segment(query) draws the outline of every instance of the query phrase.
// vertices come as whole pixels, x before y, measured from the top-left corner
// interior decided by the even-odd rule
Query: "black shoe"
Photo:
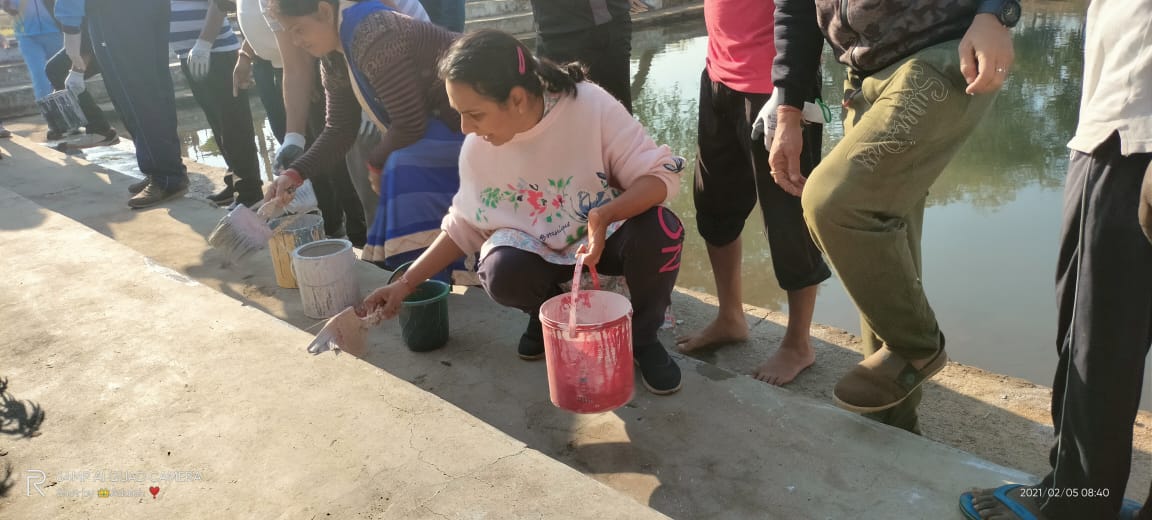
[[[103,146],[110,146],[121,142],[115,129],[110,128],[104,131],[87,131],[87,135],[100,136],[99,140],[95,141],[88,145],[92,147]]]
[[[231,205],[236,199],[234,191],[231,187],[226,187],[218,192],[207,197],[208,200],[220,207],[225,207]]]
[[[58,141],[66,139],[68,137],[78,135],[81,131],[77,129],[67,132],[67,133],[49,130],[46,135],[46,139],[50,141]]]
[[[325,232],[325,237],[329,239],[345,239],[347,235],[344,225],[342,223],[337,227],[336,227],[330,231],[326,229]],[[327,225],[327,222],[324,223]]]
[[[521,359],[528,361],[533,361],[541,359],[545,357],[545,350],[542,324],[539,319],[538,315],[530,315],[529,322],[527,327],[519,342],[518,349],[518,354]]]
[[[681,371],[676,362],[671,358],[663,345],[658,341],[651,344],[640,346],[634,346],[634,357],[635,363],[640,369],[644,386],[652,393],[658,395],[667,395],[679,391],[681,387]]]
[[[149,185],[151,181],[151,177],[146,177],[142,180],[131,184],[128,188],[129,193],[134,195],[141,192]]]
[[[149,183],[141,192],[130,199],[128,203],[129,207],[133,209],[141,209],[157,205],[166,201],[183,196],[188,191],[188,182],[186,181],[166,190],[162,188],[156,183]]]

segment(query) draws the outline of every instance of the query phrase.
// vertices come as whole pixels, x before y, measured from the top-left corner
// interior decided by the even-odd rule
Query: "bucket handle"
[[[586,254],[581,253],[576,255],[576,264],[575,264],[571,290],[571,300],[569,320],[568,335],[571,339],[575,337],[576,325],[576,311],[577,307],[576,303],[580,289],[580,285]],[[600,290],[600,281],[594,265],[588,265],[593,281],[593,290]]]

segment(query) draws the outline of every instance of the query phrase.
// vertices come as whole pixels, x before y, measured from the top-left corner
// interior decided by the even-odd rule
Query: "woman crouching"
[[[468,252],[480,251],[478,273],[486,292],[495,302],[527,312],[529,322],[517,348],[521,358],[532,360],[544,357],[544,339],[538,310],[546,300],[563,292],[560,285],[571,278],[576,253],[586,254],[585,262],[604,274],[624,276],[632,296],[634,356],[646,387],[655,394],[670,394],[680,389],[681,371],[657,338],[678,273],[684,231],[680,221],[664,204],[677,194],[684,160],[672,154],[667,146],[657,146],[641,126],[615,98],[593,83],[586,82],[580,68],[571,64],[565,70],[547,61],[537,61],[523,44],[507,33],[480,30],[462,37],[449,48],[439,67],[451,104],[461,116],[461,129],[467,135],[460,153],[460,185],[437,238],[399,280],[373,292],[365,300],[366,308],[382,310],[387,319],[395,316],[404,298],[422,282]]]

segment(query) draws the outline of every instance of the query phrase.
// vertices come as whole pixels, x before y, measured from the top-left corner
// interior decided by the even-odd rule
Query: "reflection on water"
[[[925,284],[955,360],[1050,386],[1056,360],[1054,281],[1063,185],[1068,153],[1065,146],[1076,126],[1081,79],[1084,7],[1071,3],[1047,2],[1025,7],[1025,17],[1014,31],[1016,64],[993,109],[934,187],[928,202],[923,244]],[[659,142],[667,143],[687,157],[694,158],[699,77],[705,61],[706,39],[702,22],[693,21],[637,32],[633,55],[635,111]],[[757,211],[744,231],[744,292],[747,303],[777,310],[786,309],[786,294],[778,287],[771,267],[771,257]],[[822,285],[815,321],[859,333],[859,318],[851,301],[835,278]],[[704,244],[697,234],[689,234],[678,285],[714,294],[714,286]],[[823,71],[825,98],[839,100],[845,71],[826,53]],[[674,206],[690,228],[695,228],[690,182],[685,182]],[[833,102],[834,122],[826,127],[825,153],[843,134],[838,105]],[[1147,381],[1144,407],[1152,403]]]
[[[227,169],[227,164],[217,145],[204,114],[190,97],[179,100],[178,128],[184,156],[193,161],[219,168]],[[271,178],[271,156],[279,146],[272,132],[261,103],[253,90],[249,96],[256,133],[261,174],[266,180]]]
[[[1054,278],[1067,151],[1065,145],[1076,125],[1081,80],[1084,6],[1069,2],[1025,2],[1025,16],[1014,32],[1016,63],[991,112],[936,184],[929,198],[923,240],[924,282],[949,343],[951,357],[960,362],[1050,385],[1055,365],[1055,323]],[[707,49],[703,22],[699,19],[635,31],[633,43],[633,93],[636,114],[655,137],[694,162],[699,79]],[[756,211],[744,233],[744,292],[747,303],[775,310],[786,308],[786,295],[775,282],[770,254]],[[678,285],[706,292],[715,291],[703,241],[695,233],[690,178],[685,181],[674,207],[690,229]],[[822,285],[815,316],[817,322],[857,332],[860,326],[854,306],[835,278]],[[208,130],[181,133],[189,158],[225,168]],[[845,71],[826,53],[823,73],[825,97],[835,100],[840,97]],[[267,176],[267,152],[276,148],[259,103],[253,95],[253,116],[263,128],[263,168]],[[827,152],[842,135],[838,104],[832,103],[834,122],[826,127],[824,148]],[[194,104],[181,110],[181,129],[207,128]],[[1146,381],[1144,407],[1152,403],[1152,394]]]

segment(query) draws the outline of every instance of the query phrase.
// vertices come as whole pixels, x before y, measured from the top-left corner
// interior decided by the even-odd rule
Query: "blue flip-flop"
[[[1123,503],[1122,508],[1118,516],[1118,520],[1135,520],[1140,512],[1143,504],[1126,498]]]
[[[1006,495],[1022,485],[1016,484],[1009,484],[995,489],[993,495],[1022,520],[1036,520],[1035,516],[1013,499]],[[960,496],[959,507],[968,520],[980,520],[980,516],[973,504],[974,496],[972,492],[965,492]],[[1135,520],[1139,514],[1143,504],[1129,499],[1125,499],[1117,520]]]
[[[1007,484],[994,489],[993,496],[1002,503],[1010,510],[1017,515],[1020,520],[1036,520],[1035,515],[1028,510],[1014,499],[1008,496],[1009,493],[1016,489],[1024,486],[1020,484]],[[959,505],[960,509],[967,519],[972,520],[982,520],[974,506],[973,502],[974,496],[972,492],[965,492],[960,496]]]

